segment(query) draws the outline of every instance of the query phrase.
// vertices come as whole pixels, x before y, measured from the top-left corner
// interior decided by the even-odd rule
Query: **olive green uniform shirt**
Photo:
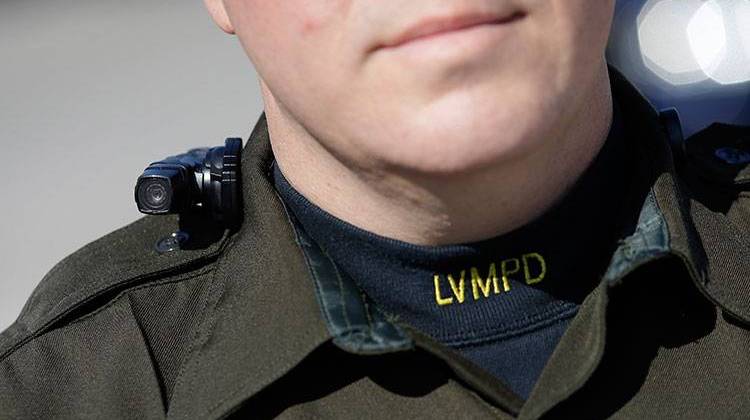
[[[715,149],[748,146],[741,128],[718,126],[673,151],[654,111],[626,81],[613,71],[613,94],[623,110],[624,131],[637,159],[631,188],[622,191],[622,214],[613,217],[633,218],[635,229],[624,234],[598,287],[586,298],[543,371],[528,400],[522,401],[498,380],[453,351],[379,311],[289,217],[274,190],[269,172],[272,157],[265,118],[261,117],[242,155],[243,222],[236,232],[229,232],[201,221],[174,217],[145,217],[81,249],[57,265],[34,291],[17,321],[0,336],[0,418],[302,418],[398,419],[403,418],[749,418],[750,410],[750,172],[746,163],[722,163]],[[191,237],[173,252],[160,253],[154,248],[180,229]],[[581,264],[586,263],[587,247],[571,238],[571,246],[581,246]]]

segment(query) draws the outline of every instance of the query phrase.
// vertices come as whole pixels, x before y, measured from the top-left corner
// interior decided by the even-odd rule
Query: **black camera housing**
[[[239,222],[241,202],[239,195],[240,166],[242,147],[242,138],[227,138],[224,146],[209,148],[192,149],[183,154],[167,158],[149,165],[137,181],[135,189],[135,199],[140,212],[151,215],[178,214],[199,214],[227,227],[233,227]]]

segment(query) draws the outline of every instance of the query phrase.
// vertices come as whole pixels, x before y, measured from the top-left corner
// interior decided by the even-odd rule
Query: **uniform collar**
[[[700,187],[686,180],[694,178],[695,174],[689,173],[680,151],[673,150],[655,111],[637,90],[620,74],[613,70],[611,74],[614,95],[623,107],[630,110],[625,123],[637,153],[636,173],[648,187],[641,205],[636,231],[623,239],[622,244],[614,255],[605,279],[612,285],[616,285],[635,269],[644,264],[665,257],[675,257],[683,264],[695,286],[712,302],[741,322],[750,325],[750,306],[746,303],[750,292],[750,244],[750,237],[723,212],[714,210],[698,191]]]
[[[205,309],[205,318],[175,387],[169,417],[221,417],[292,369],[314,350],[330,340],[348,352],[367,354],[393,352],[419,347],[445,360],[462,379],[491,401],[511,412],[520,408],[520,401],[486,374],[459,359],[432,340],[386,319],[306,236],[292,220],[274,189],[270,171],[273,159],[265,116],[261,116],[245,148],[242,160],[244,221],[217,265]],[[730,262],[750,260],[750,244],[724,218],[687,196],[677,176],[669,148],[653,109],[630,84],[615,71],[611,70],[613,92],[625,114],[626,135],[636,151],[634,188],[623,208],[635,208],[634,230],[625,232],[602,283],[589,297],[557,348],[522,414],[533,416],[542,413],[582,385],[597,365],[604,350],[608,290],[623,282],[635,268],[674,255],[682,261],[698,287],[714,301],[722,302],[732,314],[750,319],[750,310],[731,289],[750,277],[749,266]]]
[[[544,370],[521,413],[520,418],[537,418],[584,386],[602,361],[608,336],[613,333],[607,323],[611,301],[616,295],[610,292],[638,278],[639,269],[666,259],[676,259],[680,264],[672,265],[674,277],[688,274],[690,283],[713,303],[745,323],[750,323],[750,309],[746,302],[750,292],[747,280],[750,276],[750,242],[723,214],[712,211],[697,199],[679,173],[672,149],[655,111],[637,90],[613,68],[610,73],[614,97],[625,111],[626,135],[633,146],[635,155],[633,186],[623,197],[623,208],[638,208],[634,232],[624,234],[600,285],[588,298],[566,332]],[[645,283],[661,281],[657,276],[639,279]],[[636,303],[629,308],[638,308]]]
[[[305,257],[295,238],[295,234],[272,184],[268,172],[272,159],[265,116],[261,116],[243,152],[241,168],[243,207],[243,222],[215,267],[208,300],[204,304],[204,319],[176,382],[168,416],[172,418],[210,418],[221,417],[230,412],[242,402],[288,372],[309,354],[331,338],[323,318]]]
[[[270,172],[273,159],[265,116],[261,115],[244,150],[242,158],[243,222],[217,265],[204,311],[205,315],[183,368],[176,381],[168,414],[170,418],[221,417],[231,412],[245,401],[288,373],[315,350],[330,342],[351,353],[372,355],[420,348],[425,349],[440,359],[452,362],[452,354],[429,338],[390,322],[358,290],[351,280],[341,275],[329,259],[299,230],[274,189]],[[496,379],[462,359],[451,366],[456,373],[496,405],[513,413],[522,403],[512,392],[503,390]]]
[[[704,256],[685,247],[693,242],[694,229],[683,211],[664,213],[664,207],[684,202],[682,191],[678,186],[670,149],[653,109],[628,81],[611,69],[610,74],[613,97],[623,111],[624,134],[631,149],[632,163],[630,186],[622,192],[623,202],[621,217],[624,227],[632,226],[632,230],[624,230],[600,285],[587,298],[553,353],[521,413],[521,418],[538,418],[581,388],[591,377],[603,358],[608,334],[607,315],[612,290],[633,279],[631,275],[639,268],[679,253],[690,273],[701,273],[705,264]]]

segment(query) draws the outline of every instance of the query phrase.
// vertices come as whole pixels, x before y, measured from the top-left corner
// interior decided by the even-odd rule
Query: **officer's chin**
[[[529,158],[535,151],[544,146],[544,136],[537,134],[542,131],[542,127],[526,129],[525,124],[476,124],[476,129],[448,123],[437,130],[431,130],[409,138],[401,138],[388,149],[387,157],[393,167],[397,167],[404,172],[427,177],[456,177],[466,175],[474,176],[482,172],[495,172],[502,167],[517,164]]]
[[[393,153],[388,153],[384,158],[390,171],[414,177],[427,179],[456,181],[460,179],[473,178],[491,173],[496,173],[505,167],[524,160],[531,154],[529,144],[532,140],[523,138],[495,136],[488,139],[483,136],[471,137],[465,136],[458,138],[452,135],[445,138],[436,138],[422,139],[411,144],[406,144]],[[452,142],[451,146],[445,147],[446,142]]]

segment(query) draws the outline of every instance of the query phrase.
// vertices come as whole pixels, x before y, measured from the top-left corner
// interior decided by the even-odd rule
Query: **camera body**
[[[203,217],[207,217],[226,227],[233,227],[239,222],[241,202],[239,195],[239,178],[242,143],[241,138],[227,138],[224,146],[209,148],[192,149],[183,154],[169,157],[149,165],[137,181],[135,189],[135,199],[140,212],[151,215],[178,214],[199,214]]]

